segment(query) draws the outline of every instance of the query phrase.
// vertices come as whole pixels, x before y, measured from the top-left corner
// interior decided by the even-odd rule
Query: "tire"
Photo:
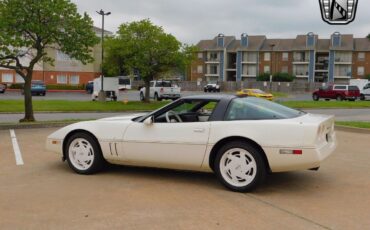
[[[330,99],[325,99],[325,101],[330,101]]]
[[[140,93],[140,101],[144,101],[145,99],[144,95],[141,91]]]
[[[336,98],[337,101],[343,101],[344,98],[340,95],[337,95]]]
[[[83,174],[87,175],[96,173],[102,169],[106,162],[102,155],[100,147],[97,141],[90,135],[86,133],[76,133],[71,136],[67,141],[65,149],[64,148],[66,158],[70,168],[79,174]],[[81,151],[80,154],[76,156],[76,151]],[[82,156],[86,159],[77,159]],[[75,149],[78,147],[82,146],[82,149]]]
[[[207,89],[204,89],[205,94],[207,91]]]
[[[265,162],[261,155],[262,153],[253,146],[247,143],[240,141],[234,141],[226,144],[219,149],[214,163],[214,170],[218,178],[224,186],[228,188],[233,191],[240,192],[248,192],[254,189],[263,182],[266,176],[266,167]],[[233,161],[236,167],[231,166],[228,167]],[[245,157],[245,161],[239,159],[243,156]],[[246,167],[249,170],[243,172]]]
[[[366,99],[364,94],[361,94],[360,96],[360,100],[363,101]]]
[[[42,96],[46,96],[46,93],[43,93]]]
[[[320,99],[319,95],[315,94],[314,93],[312,97],[314,101],[318,101]]]

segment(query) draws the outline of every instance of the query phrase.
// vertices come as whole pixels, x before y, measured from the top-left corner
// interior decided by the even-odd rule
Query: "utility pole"
[[[271,51],[270,60],[270,93],[272,90],[272,83],[273,73],[272,69],[273,65],[272,59],[273,61],[272,55],[273,57],[273,50],[275,46],[275,44],[270,44]]]
[[[104,17],[109,15],[112,13],[110,12],[104,12],[102,9],[99,11],[96,12],[102,16],[102,27],[101,44],[101,89],[98,95],[98,97],[99,101],[104,102],[106,101],[106,96],[104,90],[104,75],[103,71],[104,53]]]

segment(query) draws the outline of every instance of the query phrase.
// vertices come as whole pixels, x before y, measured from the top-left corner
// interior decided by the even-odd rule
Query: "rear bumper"
[[[179,98],[182,96],[179,94],[163,94],[159,97],[167,99],[167,98],[170,99],[174,99]]]
[[[263,148],[265,152],[272,172],[281,172],[292,171],[303,170],[320,167],[321,163],[333,153],[337,146],[336,137],[334,133],[331,141],[324,144],[320,146],[317,146],[313,148],[302,148],[302,155],[284,154],[280,154],[280,149],[293,149],[291,148],[283,148],[285,147],[274,148],[266,147],[268,148]]]

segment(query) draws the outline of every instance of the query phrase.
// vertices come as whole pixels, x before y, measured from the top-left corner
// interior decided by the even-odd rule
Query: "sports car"
[[[48,150],[58,153],[69,165],[76,172],[80,174],[91,174],[103,169],[106,163],[135,166],[153,167],[210,172],[214,172],[222,183],[228,188],[235,191],[244,192],[250,191],[263,181],[267,173],[312,169],[318,169],[322,161],[330,155],[336,148],[336,137],[334,129],[334,117],[323,115],[315,115],[296,110],[265,100],[253,97],[240,97],[232,95],[205,95],[183,97],[153,112],[129,116],[120,116],[76,123],[60,129],[48,136],[46,145]]]
[[[268,93],[265,92],[259,89],[243,89],[237,92],[238,97],[239,96],[250,96],[257,97],[272,101],[274,97],[273,96],[272,94]]]

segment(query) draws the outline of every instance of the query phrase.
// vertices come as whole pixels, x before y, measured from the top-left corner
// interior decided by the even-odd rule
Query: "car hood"
[[[139,114],[134,114],[118,116],[111,117],[99,119],[99,121],[116,121],[131,120],[137,117],[139,117],[144,115],[147,113],[137,113]]]

